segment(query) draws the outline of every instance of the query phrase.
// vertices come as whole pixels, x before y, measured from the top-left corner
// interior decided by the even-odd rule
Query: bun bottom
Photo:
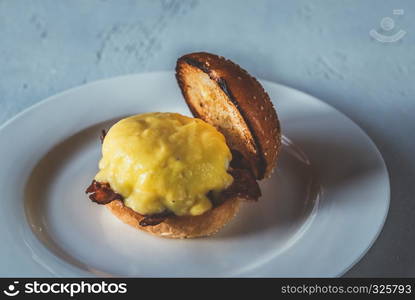
[[[119,200],[115,200],[107,204],[106,205],[109,210],[123,222],[141,230],[160,237],[167,238],[177,239],[194,238],[208,236],[216,233],[232,219],[236,215],[239,210],[241,199],[237,197],[233,197],[228,199],[220,205],[199,216],[188,216],[178,217],[176,216],[167,218],[164,222],[154,226],[140,226],[139,223],[144,217],[126,206]]]

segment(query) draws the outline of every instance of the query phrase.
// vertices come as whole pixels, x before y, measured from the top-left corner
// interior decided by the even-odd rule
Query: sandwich
[[[122,119],[102,134],[102,158],[99,163],[99,171],[86,191],[92,201],[104,205],[122,221],[140,230],[165,238],[194,238],[213,235],[235,217],[243,201],[257,201],[261,195],[258,181],[269,177],[275,167],[278,154],[281,147],[281,131],[277,114],[269,97],[259,82],[239,66],[231,61],[213,54],[202,52],[183,55],[177,60],[176,79],[193,118],[174,113],[157,112],[140,114]]]

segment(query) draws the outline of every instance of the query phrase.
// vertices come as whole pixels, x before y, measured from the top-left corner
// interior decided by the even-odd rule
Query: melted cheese
[[[167,209],[179,216],[188,215],[201,215],[213,206],[207,196],[210,191],[217,192],[224,189],[232,183],[232,176],[227,173],[228,166],[231,159],[231,153],[226,144],[224,136],[212,126],[199,119],[191,118],[174,113],[149,113],[129,117],[118,122],[109,130],[104,140],[102,148],[102,158],[99,164],[99,171],[94,179],[100,182],[108,182],[114,191],[124,196],[124,204],[137,212],[145,215],[163,212]]]

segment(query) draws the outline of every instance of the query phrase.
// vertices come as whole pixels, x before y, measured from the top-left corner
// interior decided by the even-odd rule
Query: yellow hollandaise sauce
[[[194,216],[202,214],[211,208],[212,204],[207,196],[208,192],[218,192],[229,186],[233,180],[232,176],[227,173],[228,166],[232,156],[223,135],[212,126],[202,120],[188,117],[175,113],[146,113],[132,116],[121,120],[111,127],[104,139],[102,147],[102,158],[99,163],[99,171],[94,180],[109,183],[112,189],[124,197],[124,204],[140,214],[146,215],[158,213],[168,210],[179,216],[190,215]]]

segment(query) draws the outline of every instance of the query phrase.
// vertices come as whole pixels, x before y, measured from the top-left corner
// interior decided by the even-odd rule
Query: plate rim
[[[380,161],[385,172],[387,183],[387,202],[383,213],[383,217],[375,235],[373,235],[366,248],[355,260],[334,277],[341,277],[359,262],[367,253],[372,247],[383,231],[385,224],[389,214],[391,198],[390,173],[388,166],[376,144],[361,126],[350,117],[326,102],[312,95],[287,85],[264,79],[259,79],[260,82],[268,84],[275,85],[279,88],[283,88],[292,93],[295,93],[312,99],[320,104],[333,110],[344,117],[358,129],[365,137],[370,144],[372,148],[376,151],[377,157]],[[22,110],[2,123],[0,126],[0,132],[5,130],[15,122],[22,118],[27,114],[41,106],[53,101],[65,95],[84,88],[103,83],[106,81],[117,80],[137,76],[170,74],[174,74],[174,71],[154,71],[148,72],[126,74],[107,78],[103,78],[96,80],[64,90],[56,94],[54,94]],[[31,230],[26,218],[25,222],[27,227]]]

